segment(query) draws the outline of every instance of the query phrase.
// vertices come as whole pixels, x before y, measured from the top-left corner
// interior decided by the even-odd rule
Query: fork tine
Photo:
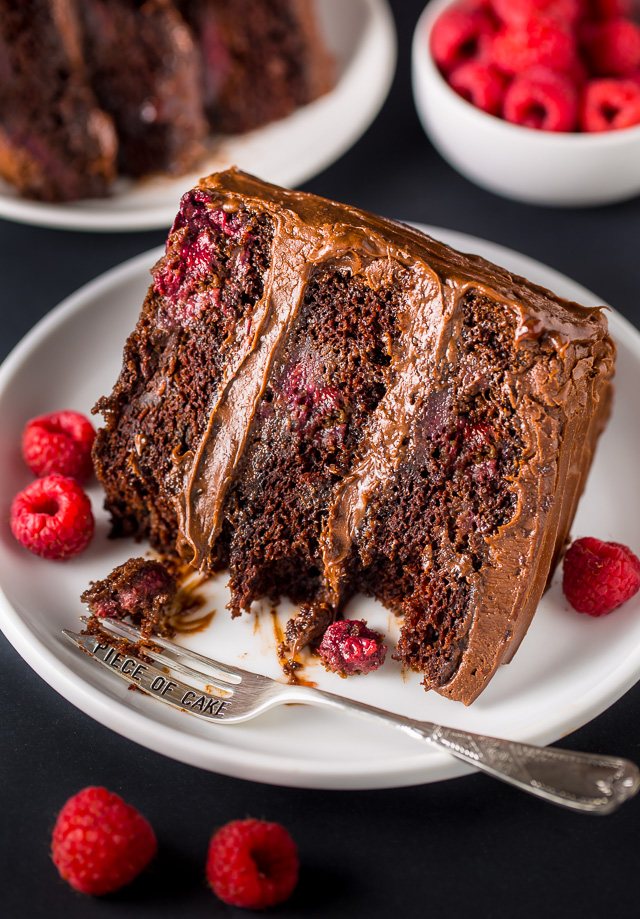
[[[182,646],[178,645],[163,637],[154,634],[148,640],[170,652],[193,663],[202,665],[210,671],[203,676],[208,677],[210,673],[213,677],[228,683],[239,684],[246,672],[241,669],[214,660]],[[105,619],[100,619],[100,626],[105,632],[136,641],[145,640],[140,630],[120,620]],[[80,617],[83,623],[88,624],[90,620],[88,617]],[[198,673],[201,678],[203,673]]]

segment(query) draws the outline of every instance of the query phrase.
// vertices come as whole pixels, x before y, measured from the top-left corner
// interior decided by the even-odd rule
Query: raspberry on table
[[[457,93],[478,108],[493,115],[499,115],[501,111],[505,85],[505,78],[496,68],[486,62],[476,61],[468,61],[453,70],[449,76],[449,84]]]
[[[481,59],[495,31],[494,22],[485,10],[454,6],[442,13],[435,22],[431,34],[431,52],[438,67],[446,74],[466,61],[477,59]]]
[[[88,787],[79,792],[67,801],[58,816],[53,833],[51,854],[54,863],[63,879],[80,892],[98,896],[114,892],[133,881],[149,863],[156,853],[157,844],[154,832],[146,819],[117,795],[101,787]]]
[[[586,132],[601,132],[621,129],[640,124],[640,82],[633,79],[620,80],[612,79],[591,80],[585,88],[583,93],[580,118],[582,130]]]
[[[385,659],[387,648],[383,643],[383,635],[368,628],[365,620],[339,620],[328,627],[319,646],[319,652],[326,669],[344,676],[359,673],[365,674],[375,670],[382,665]]]
[[[559,132],[571,132],[576,126],[578,115],[578,94],[571,80],[566,75],[543,68],[534,68],[515,77],[504,94],[503,115],[508,122],[531,128]]]
[[[83,415],[75,411],[65,410],[36,417],[26,424],[22,437],[22,450],[25,461],[35,476],[40,477],[55,473],[76,478],[80,483],[88,480],[92,473],[91,451],[96,432],[90,421]]]
[[[604,542],[595,538],[587,537],[576,540],[567,551],[563,565],[563,592],[573,608],[580,612],[596,617],[612,612],[636,594],[640,588],[640,560],[627,546],[614,542]]]
[[[536,19],[517,22],[503,26],[496,34],[491,44],[490,57],[493,64],[506,74],[513,75],[538,66],[546,67],[561,71],[570,71],[575,65],[577,54],[576,41],[572,32],[553,19],[540,17]]]
[[[263,909],[281,903],[290,897],[297,884],[299,872],[299,863],[296,846],[287,830],[279,824],[252,819],[232,821],[216,832],[210,843],[206,866],[207,877],[213,891],[221,900],[229,905],[253,909]]]
[[[629,19],[618,17],[601,22],[585,24],[580,36],[580,43],[594,76],[613,77],[625,77],[640,69],[640,26]]]
[[[16,495],[11,505],[10,521],[13,534],[23,546],[35,554],[47,559],[56,560],[68,559],[80,553],[89,545],[95,531],[95,523],[89,498],[75,479],[55,474],[36,480]]]

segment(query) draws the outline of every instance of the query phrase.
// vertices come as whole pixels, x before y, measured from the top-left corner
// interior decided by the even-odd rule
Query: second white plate
[[[336,62],[337,80],[332,91],[286,118],[244,135],[224,138],[196,172],[178,178],[154,177],[136,181],[119,179],[111,197],[60,204],[51,204],[21,198],[9,184],[0,180],[0,217],[36,225],[79,230],[108,231],[131,231],[169,227],[172,223],[182,194],[197,183],[200,177],[233,165],[279,185],[295,187],[323,170],[349,149],[371,124],[385,100],[395,72],[396,44],[394,21],[386,0],[317,0],[318,12],[327,42]]]
[[[31,555],[12,538],[7,522],[12,496],[31,480],[19,454],[20,433],[27,418],[56,409],[74,408],[87,413],[98,397],[111,390],[120,368],[123,342],[134,325],[149,282],[149,270],[161,251],[146,253],[101,277],[64,302],[29,333],[0,369],[0,556],[0,626],[19,653],[52,687],[92,717],[133,740],[163,754],[206,769],[257,781],[318,788],[366,788],[399,786],[450,778],[468,770],[450,757],[388,729],[333,712],[295,706],[279,708],[249,723],[234,726],[210,725],[138,693],[128,692],[125,684],[72,647],[60,633],[63,628],[77,629],[82,607],[78,597],[92,579],[102,578],[117,564],[146,551],[147,546],[107,539],[108,524],[97,485],[90,491],[98,520],[97,535],[87,553],[67,563],[46,562]],[[492,735],[548,744],[587,722],[621,696],[640,677],[640,595],[607,618],[592,619],[569,610],[557,580],[545,596],[513,664],[501,668],[484,694],[469,709],[423,690],[416,675],[404,675],[392,660],[375,674],[343,680],[314,664],[306,672],[320,687],[413,717]],[[616,313],[610,313],[611,328],[619,346],[615,413],[602,439],[574,527],[574,535],[594,535],[640,548],[640,518],[630,497],[640,494],[640,422],[637,394],[640,371],[640,334]],[[217,611],[208,629],[183,640],[198,651],[273,676],[280,675],[275,653],[277,642],[270,611],[230,620],[224,576],[208,585],[210,603]],[[585,305],[596,305],[599,298],[546,266],[490,242],[435,228],[424,229],[460,249],[477,253]],[[393,617],[374,601],[358,597],[347,609],[348,617],[364,618],[394,641],[398,629]],[[278,622],[283,626],[290,612],[283,605]]]

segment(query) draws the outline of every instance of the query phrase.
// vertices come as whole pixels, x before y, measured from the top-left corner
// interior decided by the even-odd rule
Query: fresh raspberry
[[[461,96],[478,108],[493,115],[500,115],[502,103],[506,79],[493,65],[478,61],[469,61],[454,69],[448,78],[449,85]]]
[[[346,676],[356,673],[368,673],[377,669],[385,660],[387,648],[383,643],[383,636],[367,627],[366,620],[340,620],[329,626],[326,630],[319,648],[319,652],[326,669]]]
[[[588,70],[585,64],[579,56],[576,56],[572,66],[562,71],[564,73],[568,76],[577,90],[582,90],[587,83],[591,78]]]
[[[490,56],[493,63],[506,74],[513,75],[537,66],[542,66],[561,71],[568,71],[574,66],[577,55],[576,42],[573,33],[552,19],[540,18],[506,25],[495,34],[490,51]]]
[[[589,0],[588,9],[589,16],[594,19],[608,19],[621,16],[628,17],[632,15],[633,11],[633,0]]]
[[[512,123],[531,128],[559,132],[569,132],[575,128],[578,116],[578,94],[572,82],[566,75],[543,68],[534,68],[515,77],[505,93],[503,108],[504,119]]]
[[[298,881],[299,865],[296,845],[286,829],[279,824],[251,819],[232,821],[216,832],[210,843],[206,866],[207,878],[214,892],[221,900],[229,905],[253,909],[262,909],[281,903],[290,897]]]
[[[493,0],[460,0],[458,5],[467,10],[475,10],[492,11],[493,7]]]
[[[156,853],[157,845],[153,830],[145,818],[118,796],[101,787],[87,787],[67,801],[57,819],[52,838],[52,859],[61,875],[73,888],[84,893],[98,896],[113,892],[130,883],[147,865]]]
[[[590,81],[583,92],[581,119],[582,130],[586,132],[601,132],[626,128],[640,124],[640,83],[633,80],[602,79]]]
[[[585,13],[585,0],[493,0],[493,8],[497,16],[505,23],[525,22],[542,17],[553,19],[563,24],[574,25]]]
[[[475,9],[453,6],[440,15],[434,24],[431,35],[431,51],[436,63],[443,73],[448,73],[456,67],[467,61],[482,58],[495,31],[495,26],[491,17],[482,9]]]
[[[626,546],[613,542],[604,542],[598,539],[589,537],[579,539],[573,543],[565,555],[563,571],[563,589],[565,596],[577,611],[596,617],[610,613],[635,595],[640,587],[640,559]]]
[[[633,73],[640,68],[640,26],[629,19],[619,17],[598,23],[585,24],[580,33],[580,42],[593,75],[616,77],[624,77]]]
[[[95,524],[89,498],[74,479],[55,474],[37,480],[16,495],[12,503],[10,516],[12,532],[21,544],[35,554],[47,559],[61,560],[70,558],[82,552],[89,544],[94,534]]]
[[[80,482],[86,481],[92,473],[91,450],[96,434],[91,422],[78,412],[68,410],[40,416],[29,421],[25,427],[22,438],[22,450],[25,461],[35,476],[40,477],[55,473],[76,478]]]

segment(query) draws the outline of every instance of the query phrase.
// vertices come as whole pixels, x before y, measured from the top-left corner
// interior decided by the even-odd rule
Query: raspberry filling
[[[335,445],[343,441],[346,430],[346,414],[343,407],[344,401],[341,392],[321,379],[318,371],[308,361],[300,360],[292,364],[285,372],[276,386],[277,397],[287,410],[292,430],[300,436],[319,443],[325,446]]]
[[[249,264],[250,248],[256,237],[251,231],[251,222],[248,214],[227,213],[220,208],[213,208],[209,197],[198,188],[184,195],[168,241],[166,254],[157,267],[153,276],[153,290],[163,298],[163,309],[168,326],[190,326],[209,309],[225,311],[225,306],[221,301],[221,290],[224,284],[239,286]],[[220,258],[221,248],[227,251],[228,257],[223,264]]]
[[[81,601],[87,604],[92,614],[100,618],[122,618],[128,615],[146,624],[149,620],[153,624],[159,620],[162,614],[168,610],[175,597],[177,589],[177,582],[164,565],[158,562],[141,558],[132,558],[122,565],[117,567],[102,581],[95,582],[81,595]]]

